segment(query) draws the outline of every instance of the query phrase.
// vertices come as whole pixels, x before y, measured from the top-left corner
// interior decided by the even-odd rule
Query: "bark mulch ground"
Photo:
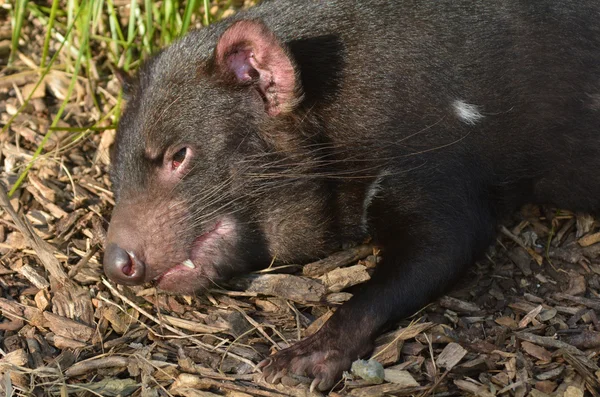
[[[309,396],[307,379],[287,377],[278,386],[264,383],[254,366],[269,354],[315,331],[341,303],[350,298],[349,287],[367,281],[379,260],[377,249],[364,244],[307,266],[272,267],[198,296],[168,296],[151,287],[131,288],[113,285],[104,278],[101,265],[104,241],[113,203],[108,176],[108,150],[115,134],[113,129],[85,130],[115,105],[120,86],[101,56],[94,60],[99,73],[97,81],[79,80],[56,132],[45,142],[41,141],[66,92],[70,76],[59,70],[52,71],[33,95],[33,100],[13,121],[7,132],[0,137],[0,181],[11,187],[41,144],[42,156],[35,161],[22,187],[9,199],[2,188],[0,222],[0,394],[19,396],[260,396]],[[452,292],[380,337],[372,357],[385,367],[382,379],[366,380],[355,374],[348,374],[331,395],[370,396],[393,395],[436,396],[600,396],[600,320],[600,223],[591,216],[549,208],[527,207],[499,229],[497,243],[465,276]],[[40,33],[35,27],[29,32],[32,39],[11,68],[0,71],[0,127],[13,117],[40,76],[34,68]],[[10,26],[6,19],[0,25],[0,58],[4,58],[10,45]]]

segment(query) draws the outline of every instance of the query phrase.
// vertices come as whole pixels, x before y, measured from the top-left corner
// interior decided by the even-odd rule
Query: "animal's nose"
[[[106,248],[103,262],[106,275],[112,280],[117,283],[127,285],[138,285],[144,282],[146,267],[143,261],[142,261],[134,255],[123,249],[114,243],[110,243]]]

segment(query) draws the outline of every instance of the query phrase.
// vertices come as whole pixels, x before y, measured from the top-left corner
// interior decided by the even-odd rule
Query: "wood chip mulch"
[[[351,298],[348,288],[369,279],[380,258],[374,246],[362,245],[307,266],[274,266],[199,296],[168,296],[152,288],[117,287],[104,279],[101,266],[103,244],[113,202],[108,176],[108,150],[115,134],[111,128],[85,131],[114,106],[119,88],[107,65],[98,59],[99,78],[92,83],[81,78],[59,125],[83,130],[56,131],[44,145],[42,157],[34,162],[23,186],[9,199],[1,188],[0,244],[0,395],[17,396],[308,396],[308,379],[286,377],[281,385],[266,384],[254,368],[266,356],[317,330],[339,304]],[[368,396],[399,395],[430,396],[600,396],[600,222],[593,217],[549,208],[527,207],[499,230],[497,243],[453,291],[379,338],[373,358],[385,367],[383,384],[372,384],[349,373],[331,395]],[[11,187],[37,150],[66,92],[70,76],[58,71],[50,73],[33,95],[33,100],[12,122],[7,133],[0,137],[0,181]],[[0,69],[0,128],[16,115],[24,97],[33,90],[39,74],[30,67],[40,63],[23,52],[12,69]],[[10,39],[9,23],[0,24],[0,55]],[[110,127],[108,119],[99,127]]]

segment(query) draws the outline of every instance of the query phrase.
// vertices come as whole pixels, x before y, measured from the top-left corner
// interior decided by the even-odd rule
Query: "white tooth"
[[[195,269],[196,266],[195,265],[190,259],[186,259],[182,264],[187,267],[191,269]]]

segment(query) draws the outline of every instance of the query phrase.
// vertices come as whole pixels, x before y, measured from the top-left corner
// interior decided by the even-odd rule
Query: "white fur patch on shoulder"
[[[478,106],[471,104],[465,102],[461,100],[455,100],[452,104],[455,113],[460,120],[467,124],[472,125],[476,124],[480,119],[485,118],[480,112]]]

